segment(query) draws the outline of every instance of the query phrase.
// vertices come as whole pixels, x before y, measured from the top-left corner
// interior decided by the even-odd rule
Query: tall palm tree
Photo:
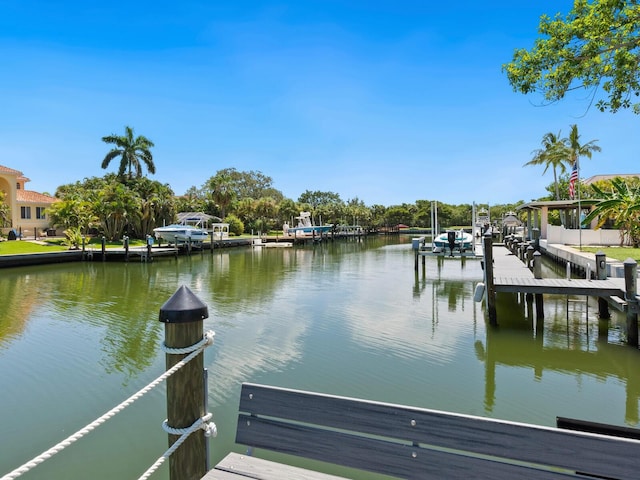
[[[567,165],[569,158],[569,152],[565,140],[561,138],[561,131],[557,135],[549,132],[542,137],[542,148],[538,149],[533,152],[533,158],[523,166],[538,165],[545,165],[543,176],[551,166],[552,167],[554,176],[555,196],[556,201],[560,199],[558,179],[558,170],[560,174],[566,173]]]
[[[600,152],[601,148],[595,143],[599,140],[592,140],[584,144],[580,144],[580,136],[578,132],[577,124],[571,125],[570,136],[565,140],[566,146],[569,152],[569,160],[572,165],[579,160],[580,157],[585,157],[591,159],[593,152]]]
[[[235,184],[234,180],[228,171],[219,171],[215,176],[210,178],[206,183],[206,185],[209,190],[213,200],[218,206],[220,210],[220,217],[224,219],[226,216],[228,208],[236,198],[236,193],[234,189]]]
[[[155,174],[155,167],[150,149],[154,144],[151,140],[141,135],[134,138],[134,131],[131,127],[125,126],[125,136],[112,134],[101,139],[106,143],[116,145],[107,154],[102,162],[101,166],[104,170],[115,157],[120,157],[120,163],[118,173],[118,178],[124,178],[126,170],[128,173],[128,178],[132,179],[132,171],[135,171],[137,177],[142,177],[142,167],[141,162],[145,164],[149,173]]]

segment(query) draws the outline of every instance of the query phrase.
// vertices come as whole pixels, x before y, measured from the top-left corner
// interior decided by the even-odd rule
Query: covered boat
[[[208,230],[191,225],[181,224],[173,224],[168,226],[158,227],[153,230],[156,238],[173,244],[180,243],[201,243],[209,238]]]
[[[294,218],[298,221],[296,227],[290,227],[288,223],[285,223],[283,227],[283,235],[286,236],[298,237],[311,236],[320,236],[330,230],[334,226],[330,224],[326,225],[318,225],[320,226],[313,225],[310,212],[301,212],[299,216]]]

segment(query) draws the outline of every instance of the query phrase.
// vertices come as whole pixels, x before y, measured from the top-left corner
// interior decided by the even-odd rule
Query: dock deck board
[[[240,480],[244,479],[265,480],[280,480],[285,479],[308,480],[344,480],[344,477],[337,476],[287,465],[250,456],[233,453],[230,453],[202,478],[202,480]]]
[[[493,246],[494,272],[494,284],[496,292],[547,294],[585,295],[605,297],[614,296],[620,296],[624,297],[625,287],[624,279],[616,278],[609,278],[601,280],[550,278],[536,279],[531,271],[519,258],[505,247],[501,246]]]

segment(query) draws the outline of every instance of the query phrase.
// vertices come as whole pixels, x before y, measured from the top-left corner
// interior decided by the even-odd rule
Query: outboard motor
[[[456,232],[454,231],[448,231],[447,234],[447,238],[450,249],[450,255],[453,256],[453,252],[455,245],[456,236]]]

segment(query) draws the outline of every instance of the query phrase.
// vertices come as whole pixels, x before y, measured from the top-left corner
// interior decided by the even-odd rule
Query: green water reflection
[[[416,273],[409,239],[372,238],[358,242],[338,242],[314,247],[266,249],[225,249],[144,263],[81,263],[3,270],[0,274],[0,383],[0,407],[4,413],[0,434],[6,440],[0,453],[0,475],[7,472],[55,444],[136,391],[164,370],[164,356],[159,347],[164,331],[158,319],[159,307],[182,285],[186,285],[208,305],[210,315],[204,326],[216,331],[215,345],[205,353],[205,364],[209,370],[209,403],[220,433],[212,442],[211,461],[217,461],[230,450],[244,451],[233,442],[240,382],[250,381],[553,426],[556,415],[637,427],[640,387],[638,378],[639,352],[623,345],[624,318],[615,315],[610,322],[599,322],[593,298],[587,312],[582,303],[572,302],[568,310],[566,297],[545,297],[545,321],[536,321],[532,304],[522,295],[501,295],[497,307],[501,326],[488,329],[482,305],[473,301],[474,287],[482,278],[480,261],[430,258]],[[136,478],[165,450],[167,437],[158,426],[166,416],[162,387],[58,456],[21,478]],[[168,478],[163,469],[152,478]],[[328,472],[343,473],[342,469],[324,467]]]

